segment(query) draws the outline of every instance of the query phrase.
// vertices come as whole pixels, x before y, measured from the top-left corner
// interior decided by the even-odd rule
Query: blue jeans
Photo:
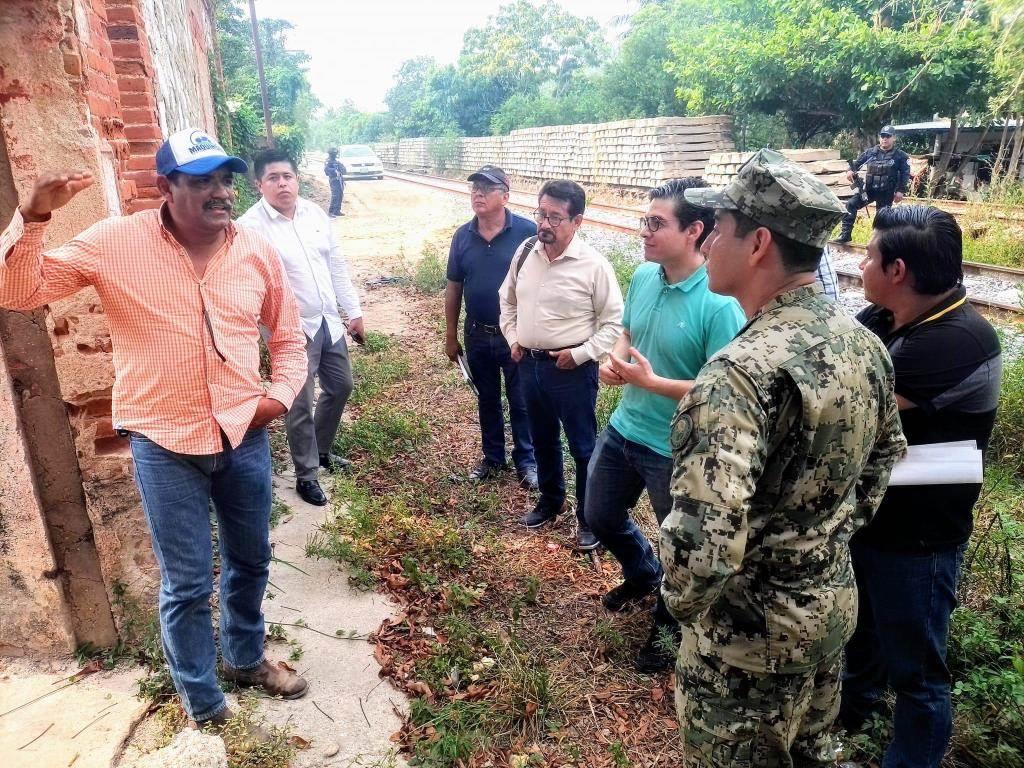
[[[599,436],[588,470],[585,516],[587,524],[600,541],[616,558],[622,567],[624,581],[640,587],[653,587],[661,584],[663,570],[652,545],[629,515],[645,488],[659,526],[671,510],[670,486],[673,462],[672,458],[664,456],[639,443],[627,440],[610,424]],[[661,599],[660,590],[654,617],[660,623],[675,623]]]
[[[841,720],[852,727],[878,710],[887,685],[895,691],[894,734],[883,761],[883,768],[938,768],[952,733],[950,674],[946,665],[946,649],[951,614],[957,604],[956,591],[965,547],[921,554],[885,552],[853,539],[850,546],[859,593],[859,611],[857,628],[846,650],[846,664],[843,678]]]
[[[478,409],[483,456],[488,462],[498,465],[505,465],[505,423],[501,397],[501,379],[504,374],[505,392],[509,407],[509,418],[513,440],[512,461],[520,472],[536,467],[528,419],[519,376],[519,366],[512,361],[509,346],[500,332],[488,333],[473,320],[467,317],[465,329],[465,345],[467,361],[479,394]]]
[[[596,403],[598,384],[597,363],[588,361],[572,370],[557,369],[553,358],[537,359],[525,354],[520,364],[524,395],[537,465],[540,496],[539,504],[549,509],[558,510],[565,500],[566,493],[560,430],[564,429],[570,453],[575,462],[576,480],[577,517],[585,526],[584,515],[588,464],[594,449],[597,434]]]
[[[264,660],[264,621],[261,607],[270,565],[269,522],[271,506],[271,464],[267,430],[248,431],[239,447],[208,455],[176,454],[135,433],[130,437],[136,479],[161,574],[159,606],[162,641],[170,673],[188,716],[201,721],[218,714],[226,705],[216,674],[217,653],[208,601],[213,589],[213,552],[210,524],[211,500],[218,518],[220,565],[220,645],[225,662],[236,669],[252,669]]]

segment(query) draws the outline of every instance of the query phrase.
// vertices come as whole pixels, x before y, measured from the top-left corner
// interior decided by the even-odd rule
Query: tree
[[[261,124],[262,104],[250,24],[247,12],[238,0],[227,0],[216,4],[218,42],[224,74],[224,97],[231,109],[232,135],[235,139],[235,150],[250,158],[256,152],[263,132],[262,126],[254,131],[253,118]],[[309,56],[304,52],[287,49],[285,42],[286,33],[294,27],[290,22],[280,19],[260,19],[259,28],[274,134],[286,141],[290,150],[301,154],[312,113],[318,104],[311,91],[306,72]]]
[[[865,143],[871,139],[882,121],[904,114],[916,117],[939,112],[954,114],[986,104],[991,76],[989,36],[982,21],[970,13],[956,14],[961,7],[953,0],[917,0],[896,6],[863,0],[853,4],[839,0],[722,0],[713,6],[692,0],[675,0],[663,8],[674,21],[669,41],[670,59],[666,65],[676,82],[678,95],[692,113],[714,112],[783,114],[793,143],[802,146],[817,135],[846,127],[857,131]]]
[[[648,0],[640,10],[627,20],[629,27],[618,56],[608,64],[604,71],[600,86],[605,96],[609,111],[617,118],[634,118],[686,114],[686,105],[676,96],[676,80],[666,67],[669,36],[674,22],[666,1],[652,2]]]

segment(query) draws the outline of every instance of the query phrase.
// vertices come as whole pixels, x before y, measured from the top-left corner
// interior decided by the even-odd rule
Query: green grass
[[[356,407],[362,406],[378,397],[383,391],[392,385],[405,379],[410,372],[410,363],[407,356],[395,348],[389,337],[380,333],[370,332],[362,349],[352,354],[352,363],[353,377],[356,385],[348,401],[349,405]]]
[[[1024,268],[1024,223],[1011,224],[988,216],[982,207],[968,209],[966,213],[957,217],[964,234],[963,241],[963,257],[965,261],[1019,268]],[[870,218],[860,215],[856,220],[853,232],[853,242],[865,246],[871,235]]]
[[[388,405],[378,405],[370,409],[351,424],[343,427],[334,443],[336,452],[344,456],[357,455],[370,466],[383,466],[400,454],[411,454],[430,437],[430,428],[425,418],[412,410]]]
[[[961,592],[965,592],[963,604],[953,615],[948,655],[954,682],[953,700],[957,715],[957,726],[954,738],[955,751],[976,764],[998,768],[1024,765],[1024,582],[1024,481],[1010,468],[999,464],[989,467],[975,528],[966,557]]]

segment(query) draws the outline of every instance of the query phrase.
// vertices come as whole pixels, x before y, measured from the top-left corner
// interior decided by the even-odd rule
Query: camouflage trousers
[[[836,760],[829,731],[838,713],[842,662],[840,654],[803,674],[759,674],[731,666],[718,659],[701,655],[684,641],[676,666],[676,704],[684,745],[686,768],[801,768],[834,766]]]

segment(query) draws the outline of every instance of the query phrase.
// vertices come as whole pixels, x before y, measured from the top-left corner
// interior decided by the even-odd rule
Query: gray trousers
[[[312,340],[307,339],[308,377],[287,415],[285,421],[288,441],[297,480],[316,480],[319,466],[319,453],[330,453],[345,405],[353,389],[353,382],[346,340],[344,336],[332,345],[325,321]],[[319,379],[321,393],[314,406],[315,395],[314,378]]]

